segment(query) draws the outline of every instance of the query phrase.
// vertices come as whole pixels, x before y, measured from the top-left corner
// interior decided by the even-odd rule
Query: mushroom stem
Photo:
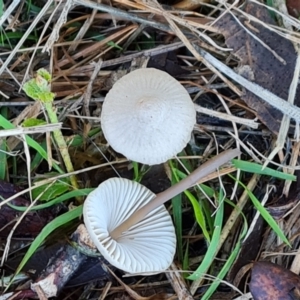
[[[208,175],[225,163],[229,161],[240,154],[240,152],[237,148],[228,150],[216,156],[212,159],[206,162],[199,167],[189,175],[185,178],[179,182],[163,192],[158,194],[157,196],[144,206],[135,212],[126,220],[114,229],[110,234],[112,238],[116,240],[120,236],[133,225],[137,223],[143,219],[147,214],[156,208],[163,204],[168,200],[194,185],[202,178]]]

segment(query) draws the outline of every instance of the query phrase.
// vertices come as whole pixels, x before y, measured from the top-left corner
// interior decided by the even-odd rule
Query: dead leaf
[[[252,294],[254,300],[281,300],[283,299],[288,300],[292,300],[299,299],[298,295],[300,288],[300,277],[296,274],[278,265],[268,262],[261,262],[263,261],[254,263],[251,275],[250,290]]]
[[[45,225],[55,218],[60,213],[61,209],[57,206],[53,206],[53,207],[36,211],[29,211],[14,232],[14,237],[34,237],[38,235]],[[1,208],[0,219],[0,237],[7,237],[19,216],[23,213],[12,208],[7,205],[3,205]],[[19,187],[4,181],[0,180],[0,195],[3,199],[7,199],[12,196],[21,191]],[[26,207],[30,205],[30,201],[24,197],[17,197],[9,203],[17,206]]]
[[[300,14],[300,1],[298,0],[286,0],[286,4],[288,11],[290,15],[296,18],[299,18]]]
[[[179,76],[183,76],[191,72],[185,70],[179,65],[177,56],[176,55],[175,51],[171,52],[161,53],[161,54],[151,57],[147,65],[148,68],[154,68],[165,71],[166,72],[170,74],[171,76],[175,77]]]
[[[263,232],[265,231],[264,224],[264,220],[261,216],[255,224],[250,234],[247,239],[243,243],[239,255],[236,260],[233,264],[230,270],[227,275],[227,280],[235,282],[235,286],[239,286],[240,281],[241,281],[245,274],[249,271],[248,268],[249,263],[255,260],[260,250],[261,245],[263,237]],[[245,267],[246,271],[242,269]]]
[[[291,42],[266,28],[256,23],[250,21],[242,16],[237,17],[244,27],[244,29],[230,13],[226,13],[216,24],[217,29],[224,35],[226,44],[240,60],[239,73],[249,80],[254,82],[282,98],[287,100],[290,84],[293,78],[296,56],[293,44]],[[248,106],[255,110],[259,119],[274,133],[278,133],[283,114],[248,91],[246,91],[242,99],[246,102]],[[273,25],[275,24],[267,9],[252,3],[247,3],[244,11],[266,23]],[[296,102],[295,105],[299,106],[300,98],[300,89],[298,89],[295,98]],[[256,38],[247,33],[251,32]]]

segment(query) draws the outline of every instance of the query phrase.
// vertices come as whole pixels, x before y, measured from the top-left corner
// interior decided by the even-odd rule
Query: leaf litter
[[[144,183],[153,190],[162,191],[171,183],[172,169],[166,164],[157,169],[141,168],[136,175],[131,163],[123,159],[109,147],[99,129],[99,117],[104,96],[118,77],[143,66],[160,68],[182,82],[198,105],[207,109],[199,111],[192,141],[180,156],[185,168],[190,171],[220,150],[238,143],[245,151],[245,159],[263,163],[272,149],[283,115],[273,107],[242,87],[237,85],[202,58],[194,47],[194,43],[210,53],[248,79],[287,101],[297,56],[292,43],[299,43],[299,34],[279,27],[269,11],[251,1],[243,1],[243,11],[234,2],[230,9],[220,0],[218,5],[209,1],[194,5],[185,1],[158,3],[154,1],[115,1],[111,4],[79,1],[58,2],[57,7],[50,7],[50,0],[41,8],[33,1],[27,20],[21,13],[26,11],[20,6],[14,11],[17,1],[5,3],[4,26],[6,33],[15,30],[24,32],[22,40],[10,40],[11,45],[2,43],[0,57],[3,61],[0,71],[1,115],[12,122],[0,124],[5,129],[11,129],[32,118],[46,119],[39,103],[35,103],[19,89],[22,84],[35,76],[38,69],[45,68],[52,74],[51,91],[56,94],[54,104],[60,121],[65,125],[62,130],[79,179],[80,188],[95,187],[104,180],[117,175],[131,179],[144,177]],[[88,257],[66,285],[61,287],[58,299],[91,299],[95,297],[103,299],[124,299],[130,297],[136,299],[165,299],[169,297],[183,299],[233,299],[239,295],[251,291],[254,299],[259,299],[259,286],[252,284],[258,275],[256,266],[261,266],[261,273],[266,273],[270,265],[261,262],[254,265],[251,282],[247,276],[253,260],[273,261],[298,273],[298,256],[276,256],[276,252],[287,253],[292,250],[281,242],[259,216],[258,220],[253,217],[255,210],[248,200],[249,194],[236,186],[224,174],[221,181],[227,193],[224,221],[217,256],[211,258],[211,265],[207,267],[209,274],[203,274],[203,278],[191,282],[185,278],[199,266],[207,248],[207,244],[194,218],[194,212],[185,195],[181,197],[182,205],[173,208],[174,219],[178,235],[178,244],[185,256],[181,262],[177,257],[171,271],[175,274],[122,278],[122,273],[115,269],[121,285],[109,276],[95,282],[95,274],[99,271],[97,258]],[[256,174],[243,173],[241,179],[260,201],[268,199],[266,207],[270,214],[281,225],[294,250],[298,249],[299,214],[297,185]],[[43,211],[30,212],[16,228],[5,268],[7,274],[13,273],[25,253],[22,244],[27,236],[34,237],[51,220],[73,206],[77,199],[65,199],[62,212],[55,207],[45,210],[48,218],[44,223]],[[74,250],[69,237],[81,221],[77,220],[63,226],[47,238],[40,251],[34,254],[23,271],[37,270],[31,280],[35,281],[48,268],[53,268],[62,241],[62,255]],[[50,176],[48,163],[36,151],[36,146],[30,151],[32,162],[28,162],[21,151],[16,159],[9,155],[0,157],[6,163],[2,178],[26,189],[28,164],[33,181],[41,174]],[[279,170],[293,174],[290,168],[297,167],[299,145],[288,135],[286,146],[272,162],[280,166]],[[209,185],[203,186],[206,196],[196,189],[192,191],[207,207],[207,229],[213,230],[213,220],[208,217],[214,214],[214,207],[204,201],[209,196],[216,206],[217,196],[211,188],[218,190],[219,182],[216,175],[209,178]],[[54,165],[59,172],[63,166],[60,154],[48,135],[39,132],[29,135],[51,154]],[[240,229],[246,228],[240,210],[244,212],[250,226],[246,243],[242,246],[234,264],[227,268],[225,263],[231,252],[235,252],[235,240],[241,240]],[[22,132],[17,136],[3,137],[1,147],[3,153],[22,150]],[[2,206],[1,218],[9,207],[8,217],[3,221],[4,245],[10,227],[4,227],[18,216],[10,206]],[[15,293],[14,299],[37,296],[28,286]],[[279,288],[276,280],[285,279],[284,271],[274,272],[275,282],[271,288],[266,288],[268,294]],[[256,116],[262,124],[255,130],[240,124],[245,124]],[[15,198],[11,204],[24,207],[30,204],[24,196]],[[283,282],[291,297],[297,297],[296,285],[290,286],[288,280]],[[26,39],[35,27],[39,35],[33,43]],[[297,3],[286,1],[291,14],[297,14]],[[235,168],[221,169],[219,174],[233,173]],[[211,279],[222,269],[226,274],[218,279]],[[187,171],[176,162],[178,174]],[[269,193],[267,185],[275,185],[277,190]],[[299,105],[299,90],[297,90],[294,105]],[[232,52],[222,46],[221,35]],[[9,194],[1,194],[4,199],[11,197],[17,190]],[[46,296],[40,289],[37,293],[41,300]],[[292,25],[299,29],[299,22],[293,18]],[[229,198],[239,205],[235,208],[230,205]],[[63,264],[70,256],[56,260]],[[16,291],[17,284],[12,284],[9,291]],[[68,285],[76,286],[75,290],[68,289]],[[211,292],[216,282],[219,287]],[[61,271],[56,271],[55,276],[59,276]],[[18,171],[14,171],[16,162]]]
[[[225,14],[215,24],[218,30],[224,35],[226,45],[233,50],[232,54],[238,57],[239,61],[237,72],[244,77],[277,95],[283,99],[287,99],[291,82],[293,77],[296,60],[297,56],[292,42],[266,27],[266,23],[270,26],[275,24],[268,10],[259,7],[253,3],[248,3],[244,9],[246,13],[255,17],[264,23],[264,25],[250,23],[246,17],[242,16],[238,17],[234,16],[230,13]],[[245,89],[245,93],[242,97],[249,107],[256,111],[258,117],[273,133],[278,133],[283,114],[267,103],[266,103]],[[299,106],[300,102],[300,91],[298,88],[296,96],[296,101],[295,105]]]

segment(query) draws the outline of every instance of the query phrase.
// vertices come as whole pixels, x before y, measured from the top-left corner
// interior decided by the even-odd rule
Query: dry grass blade
[[[61,13],[60,12],[60,16],[53,30],[44,47],[42,51],[45,52],[45,51],[49,52],[53,45],[58,39],[59,37],[59,32],[62,26],[62,25],[66,23],[68,14],[71,9],[73,4],[73,0],[68,0],[64,2],[62,1],[61,0],[56,8],[58,8],[59,5],[63,3],[64,6]]]
[[[0,137],[6,137],[20,135],[27,134],[42,133],[51,132],[55,130],[63,128],[62,127],[62,123],[58,123],[56,124],[49,124],[37,126],[30,127],[26,128],[22,127],[14,129],[2,130],[0,130]]]
[[[115,16],[123,19],[132,21],[144,24],[154,28],[168,32],[170,32],[170,28],[167,26],[158,22],[151,21],[137,16],[133,14],[125,12],[125,11],[112,7],[86,0],[74,0],[74,4],[80,5],[101,11],[107,12]]]
[[[52,4],[53,1],[52,0],[48,0],[44,7],[42,9],[36,17],[34,21],[32,22],[27,30],[23,35],[21,39],[20,39],[18,43],[11,52],[7,59],[5,60],[0,68],[0,77],[3,72],[4,72],[15,56],[15,55],[20,48],[21,48],[31,32],[33,31],[40,20],[43,17],[45,13],[49,8]]]
[[[246,125],[247,126],[252,128],[257,129],[259,125],[259,123],[257,123],[253,120],[249,120],[247,119],[234,116],[219,112],[199,106],[200,105],[195,105],[195,107],[196,111],[225,120],[230,121],[237,123]]]
[[[20,2],[20,0],[14,0],[10,5],[4,12],[1,16],[0,19],[0,27],[2,27],[5,21],[9,18],[11,14]]]

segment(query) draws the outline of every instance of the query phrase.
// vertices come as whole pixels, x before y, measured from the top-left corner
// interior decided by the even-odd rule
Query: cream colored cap
[[[196,123],[196,112],[192,101],[187,91],[180,83],[167,73],[153,68],[145,68],[136,70],[124,76],[116,82],[107,95],[104,102],[101,115],[101,119],[102,129],[106,139],[113,149],[131,160],[150,165],[163,163],[181,151],[187,144],[190,139],[194,124]]]

